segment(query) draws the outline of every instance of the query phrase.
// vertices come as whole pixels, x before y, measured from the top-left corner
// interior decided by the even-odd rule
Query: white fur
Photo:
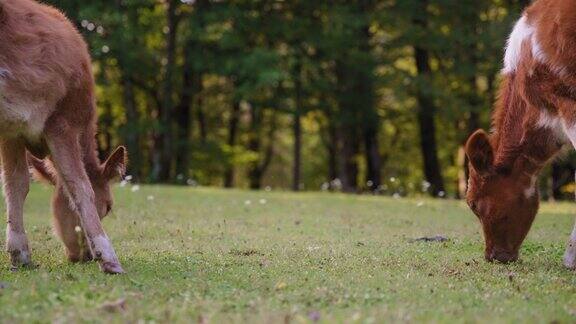
[[[552,130],[557,139],[563,142],[567,142],[568,140],[564,125],[561,118],[550,113],[543,109],[540,114],[539,118],[536,123],[536,126],[542,128]]]
[[[30,261],[30,253],[29,249],[27,236],[25,233],[21,233],[13,231],[7,226],[6,235],[6,251],[8,252],[19,251],[19,261],[27,265]]]
[[[529,25],[525,16],[522,16],[518,21],[515,26],[507,41],[506,52],[505,52],[503,73],[512,73],[516,71],[519,62],[521,58],[522,43],[526,40],[531,40],[535,30],[532,26]]]
[[[107,262],[111,262],[118,263],[117,257],[108,237],[104,234],[105,235],[100,235],[93,238],[91,240],[94,248],[93,253],[101,252],[101,260]]]
[[[3,90],[2,84],[0,82],[0,135],[7,136],[21,135],[33,141],[40,137],[41,132],[43,131],[48,114],[39,113],[46,109],[48,103],[42,99],[37,101],[19,97],[11,97],[10,94]]]
[[[53,106],[51,99],[46,99],[51,95],[33,98],[14,93],[7,91],[8,84],[11,80],[12,74],[8,69],[0,67],[0,136],[23,136],[33,142],[39,138],[42,131],[43,131],[46,120],[49,116],[46,112]]]
[[[530,185],[524,190],[524,194],[526,198],[530,198],[534,196],[536,193],[536,188],[537,176],[532,176],[531,179]]]
[[[576,149],[576,124],[572,124],[572,125],[565,123],[567,122],[562,122],[562,126],[565,134],[568,139],[569,139],[575,149]]]
[[[532,35],[531,40],[531,46],[532,54],[535,60],[542,63],[547,63],[547,58],[541,47],[541,46],[537,39],[537,35],[535,31]]]

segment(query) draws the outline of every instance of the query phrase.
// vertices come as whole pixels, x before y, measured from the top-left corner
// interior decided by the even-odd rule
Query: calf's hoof
[[[565,267],[572,270],[576,270],[576,246],[575,242],[571,241],[568,244],[565,254],[563,259]]]
[[[564,266],[569,269],[572,270],[576,270],[576,255],[573,253],[571,253],[567,252],[564,256]]]
[[[99,263],[100,268],[104,273],[111,274],[121,274],[125,273],[120,263],[114,262],[103,262],[103,261]]]
[[[10,250],[12,251],[8,251],[10,255],[11,269],[14,271],[18,269],[19,268],[31,268],[33,267],[33,263],[32,263],[29,251],[25,250]]]

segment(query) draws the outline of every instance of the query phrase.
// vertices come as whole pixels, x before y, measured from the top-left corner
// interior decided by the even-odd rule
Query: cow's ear
[[[113,152],[103,164],[102,173],[104,178],[110,181],[111,180],[122,177],[126,172],[126,168],[128,160],[127,155],[127,151],[124,146],[120,146]]]
[[[484,130],[479,129],[472,134],[469,138],[466,144],[466,153],[471,164],[474,169],[479,175],[484,176],[488,174],[493,168],[494,160],[494,155],[492,146],[491,146],[488,134]]]

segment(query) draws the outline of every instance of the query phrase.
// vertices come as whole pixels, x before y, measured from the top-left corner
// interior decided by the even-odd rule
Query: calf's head
[[[482,226],[485,240],[485,258],[489,261],[511,262],[517,260],[521,244],[525,238],[537,213],[539,201],[538,192],[536,188],[536,176],[526,172],[520,159],[509,168],[501,168],[494,163],[494,149],[487,134],[483,130],[478,130],[470,137],[466,145],[466,151],[469,161],[469,180],[466,201],[474,213],[479,219]]]
[[[110,183],[115,179],[119,178],[125,173],[127,161],[127,153],[124,147],[120,146],[109,156],[107,160],[100,165],[87,171],[95,196],[95,202],[98,214],[101,219],[105,217],[111,211],[113,203],[113,199],[110,188]],[[55,185],[57,189],[53,201],[53,210],[56,218],[62,220],[75,215],[62,183],[58,178],[52,166],[39,159],[29,156],[29,162],[32,166],[36,177]]]

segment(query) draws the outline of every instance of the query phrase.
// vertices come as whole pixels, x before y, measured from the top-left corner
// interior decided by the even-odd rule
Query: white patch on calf
[[[118,263],[117,257],[108,237],[104,233],[103,235],[99,235],[90,239],[92,244],[92,251],[95,259],[104,261],[105,262],[111,262]]]
[[[503,73],[512,73],[516,71],[519,62],[521,58],[522,45],[524,41],[528,39],[531,40],[535,30],[535,28],[529,25],[525,16],[522,16],[518,21],[515,26],[507,41],[507,43],[504,60],[504,66]]]
[[[26,235],[27,234],[14,231],[13,231],[8,227],[6,231],[6,247],[7,251],[27,251],[28,249],[28,240]]]

